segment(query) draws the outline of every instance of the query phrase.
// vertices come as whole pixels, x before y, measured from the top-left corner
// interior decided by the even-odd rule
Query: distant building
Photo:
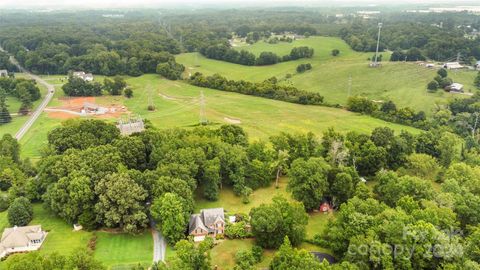
[[[448,90],[451,92],[464,92],[463,89],[464,87],[465,86],[459,83],[454,83],[452,84],[451,85],[447,87],[447,91]]]
[[[132,135],[130,134],[141,132],[145,130],[145,125],[143,119],[139,117],[133,118],[128,117],[130,118],[124,119],[120,119],[117,124],[117,127],[122,135],[125,136]]]
[[[444,64],[444,68],[449,69],[462,69],[465,67],[463,66],[458,62],[448,62]]]
[[[94,114],[99,115],[104,114],[108,112],[108,109],[99,105],[87,102],[84,102],[82,111],[81,112],[82,115],[90,114]]]
[[[77,77],[83,79],[85,81],[89,82],[93,81],[94,77],[93,79],[93,74],[91,73],[86,73],[82,71],[78,72],[73,72],[72,76]]]
[[[480,61],[477,61],[475,65],[475,68],[478,70],[480,70]]]
[[[1,238],[0,247],[0,258],[1,258],[13,253],[23,252],[34,251],[39,249],[43,243],[46,237],[47,233],[43,231],[40,225],[29,226],[19,227],[15,226],[12,228],[6,228],[3,233]]]
[[[215,236],[220,234],[224,234],[225,226],[225,217],[223,208],[212,208],[210,209],[204,209],[200,211],[200,214],[192,214],[190,218],[189,227],[189,235],[192,235],[194,238],[194,242],[203,241],[207,235]]]
[[[4,69],[2,70],[0,70],[0,77],[8,77],[8,71]]]

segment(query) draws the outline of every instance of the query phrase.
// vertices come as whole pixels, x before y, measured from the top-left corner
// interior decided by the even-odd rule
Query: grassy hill
[[[280,55],[288,54],[292,47],[307,46],[314,48],[315,54],[313,58],[286,62],[270,66],[252,67],[239,65],[205,58],[197,53],[190,53],[178,55],[175,59],[187,67],[186,73],[192,73],[197,71],[207,74],[218,73],[232,79],[242,79],[252,81],[260,81],[275,76],[280,79],[284,79],[283,83],[293,85],[300,89],[321,93],[325,98],[326,102],[331,103],[345,104],[349,95],[362,95],[377,100],[392,100],[401,107],[410,106],[418,110],[424,110],[428,115],[437,103],[445,103],[448,99],[460,96],[440,91],[433,93],[427,93],[426,88],[427,83],[433,79],[436,71],[413,63],[396,63],[384,61],[381,68],[373,69],[368,67],[368,58],[373,56],[373,53],[361,53],[351,50],[347,44],[340,39],[331,37],[312,37],[290,43],[269,44],[262,41],[249,46],[234,47],[239,50],[244,49],[258,55],[263,51],[272,51]],[[476,91],[472,83],[477,72],[467,71],[459,71],[455,73],[450,71],[450,76],[457,82],[464,84],[467,91]],[[313,69],[302,74],[296,74],[296,67],[302,63],[312,63]],[[336,57],[331,56],[331,50],[340,49],[340,55]],[[384,52],[384,59],[389,59],[389,52]],[[285,79],[286,74],[293,74],[292,79]],[[351,89],[349,92],[349,82],[351,76]]]
[[[417,129],[387,122],[339,109],[317,106],[306,106],[233,93],[196,87],[179,81],[171,81],[161,78],[157,75],[151,74],[138,77],[126,77],[127,84],[133,88],[134,98],[127,99],[122,96],[105,96],[96,98],[96,103],[107,105],[114,103],[122,103],[133,114],[139,115],[151,121],[156,128],[191,127],[199,123],[200,102],[199,98],[202,90],[205,96],[207,119],[215,125],[233,123],[238,123],[247,131],[252,139],[264,139],[281,131],[292,132],[306,132],[311,131],[318,135],[328,128],[333,127],[341,131],[350,131],[369,132],[377,126],[388,126],[397,131],[406,130],[418,133]],[[42,148],[47,142],[47,135],[50,130],[61,125],[62,119],[51,118],[48,113],[44,112],[21,141],[23,157],[38,158]],[[58,106],[59,100],[63,95],[58,78],[50,75],[49,82],[57,86],[57,91],[49,106]],[[157,110],[152,112],[147,110],[149,95]],[[13,122],[4,126],[14,131]],[[97,75],[96,80],[101,81],[101,77]],[[117,119],[105,119],[110,122]]]

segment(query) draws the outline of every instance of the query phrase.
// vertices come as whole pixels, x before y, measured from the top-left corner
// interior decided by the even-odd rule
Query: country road
[[[44,98],[40,105],[38,105],[30,116],[30,117],[22,126],[19,131],[15,135],[15,137],[19,142],[21,139],[31,127],[35,122],[51,100],[54,96],[55,90],[54,86],[48,83],[44,80],[38,76],[31,73],[22,67],[14,57],[10,55],[10,60],[19,70],[46,87],[47,89],[47,93]],[[0,51],[4,51],[3,48],[0,47]]]
[[[162,261],[163,262],[165,261],[166,243],[166,242],[162,234],[156,229],[156,225],[154,221],[152,219],[151,221],[151,227],[154,245],[153,256],[153,261],[156,262]]]

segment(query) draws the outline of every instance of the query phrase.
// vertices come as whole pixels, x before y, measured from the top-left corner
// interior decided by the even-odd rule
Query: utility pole
[[[377,40],[376,51],[375,58],[374,67],[377,67],[378,65],[378,61],[377,63],[378,59],[379,45],[379,44],[381,32],[381,29],[383,25],[382,23],[378,23],[378,35]]]
[[[207,125],[208,121],[206,117],[206,110],[205,112],[206,107],[206,103],[203,91],[201,91],[200,100],[200,124],[203,125]]]

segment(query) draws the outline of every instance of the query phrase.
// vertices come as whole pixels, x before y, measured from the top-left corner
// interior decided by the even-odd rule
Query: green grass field
[[[110,269],[129,269],[133,266],[140,264],[144,266],[150,266],[153,258],[153,240],[150,231],[146,230],[143,234],[133,236],[128,234],[119,234],[104,232],[96,232],[97,238],[95,253],[94,254],[96,259],[102,262]]]
[[[63,255],[69,255],[75,250],[87,247],[88,241],[92,238],[92,233],[84,231],[73,232],[73,224],[68,224],[53,213],[43,208],[42,204],[34,204],[34,215],[33,220],[29,223],[32,225],[42,225],[42,228],[48,232],[47,237],[40,250],[40,252],[44,253],[57,252]]]
[[[184,127],[189,128],[199,123],[200,104],[199,99],[202,90],[205,96],[207,118],[214,125],[225,124],[240,121],[240,125],[247,131],[251,139],[264,139],[281,131],[290,132],[306,132],[311,131],[320,136],[322,132],[328,128],[333,127],[344,132],[353,130],[361,132],[369,132],[376,127],[383,126],[388,126],[397,131],[406,130],[416,133],[417,129],[387,122],[339,109],[317,106],[308,106],[289,103],[262,98],[196,87],[180,81],[170,81],[153,74],[136,77],[126,77],[127,82],[134,90],[134,97],[128,100],[122,96],[104,96],[96,98],[96,102],[100,104],[120,103],[125,105],[132,114],[139,115],[151,121],[155,127],[160,128]],[[49,117],[45,111],[20,142],[22,146],[22,157],[28,157],[37,160],[40,156],[41,151],[47,142],[47,135],[49,131],[61,125],[62,120]],[[57,90],[54,98],[49,105],[49,107],[61,105],[58,99],[63,97],[60,78],[64,76],[48,76],[47,80],[56,86]],[[4,126],[16,132],[22,123],[13,122]],[[149,95],[156,108],[153,112],[147,110]],[[100,75],[95,80],[103,80]],[[114,121],[117,119],[107,119],[107,121]]]
[[[103,232],[96,232],[97,237],[96,246],[94,253],[95,258],[102,262],[106,266],[110,269],[129,269],[133,266],[139,263],[145,266],[150,266],[153,256],[153,241],[150,231],[146,230],[143,234],[133,236],[127,234]],[[64,221],[48,210],[44,209],[41,204],[33,204],[34,216],[29,225],[42,225],[42,228],[48,232],[46,239],[39,252],[44,253],[56,252],[62,255],[68,256],[73,252],[79,249],[87,248],[89,242],[95,233],[84,231],[73,232],[73,224],[68,224]],[[7,219],[7,211],[0,212],[0,233],[5,228],[10,226]]]
[[[246,204],[242,203],[241,197],[235,195],[230,187],[225,187],[220,193],[218,201],[209,201],[203,198],[201,194],[197,194],[197,197],[195,203],[195,211],[198,212],[202,209],[209,208],[223,207],[229,214],[233,214],[240,213],[248,214],[253,207],[256,207],[263,203],[270,203],[272,198],[277,195],[282,196],[286,198],[291,199],[290,192],[289,194],[286,190],[288,179],[284,177],[282,177],[279,182],[279,189],[275,188],[273,183],[268,187],[258,189],[254,191],[250,197],[250,203]]]
[[[41,253],[50,253],[55,252],[62,255],[68,256],[76,250],[86,248],[88,243],[92,236],[92,233],[84,231],[73,232],[73,226],[66,223],[52,213],[42,207],[42,204],[33,204],[34,215],[33,220],[28,224],[33,225],[41,225],[43,230],[47,231],[48,234],[42,246],[39,251]],[[7,218],[7,211],[0,213],[0,228],[2,233],[5,227],[10,227]],[[3,261],[0,265],[0,269],[2,269]]]
[[[426,88],[427,83],[432,80],[435,75],[435,70],[426,68],[413,63],[396,63],[384,61],[381,68],[373,69],[368,67],[368,58],[372,57],[373,53],[361,53],[351,50],[348,45],[339,38],[327,37],[311,37],[289,43],[269,44],[261,41],[253,45],[236,48],[250,51],[257,55],[263,51],[272,51],[280,55],[287,54],[293,47],[306,46],[314,48],[315,54],[313,58],[286,62],[270,66],[250,67],[205,58],[197,53],[190,53],[178,55],[175,59],[187,67],[186,74],[198,71],[208,75],[218,73],[231,79],[242,79],[250,81],[261,81],[274,76],[280,79],[285,78],[285,74],[293,74],[292,79],[287,79],[283,83],[293,85],[300,89],[320,93],[325,97],[325,101],[332,104],[345,104],[349,95],[363,95],[375,100],[392,100],[400,107],[410,106],[417,110],[423,110],[429,115],[437,103],[444,103],[457,95],[444,92],[440,90],[436,93],[427,93]],[[472,83],[477,72],[467,71],[460,71],[456,72],[450,72],[450,76],[457,82],[464,84],[466,91],[476,91]],[[302,74],[296,74],[295,68],[301,63],[312,63],[313,69]],[[340,55],[336,57],[330,55],[332,49],[340,49]],[[384,52],[384,59],[388,60],[390,53]],[[348,87],[351,76],[351,89]]]

